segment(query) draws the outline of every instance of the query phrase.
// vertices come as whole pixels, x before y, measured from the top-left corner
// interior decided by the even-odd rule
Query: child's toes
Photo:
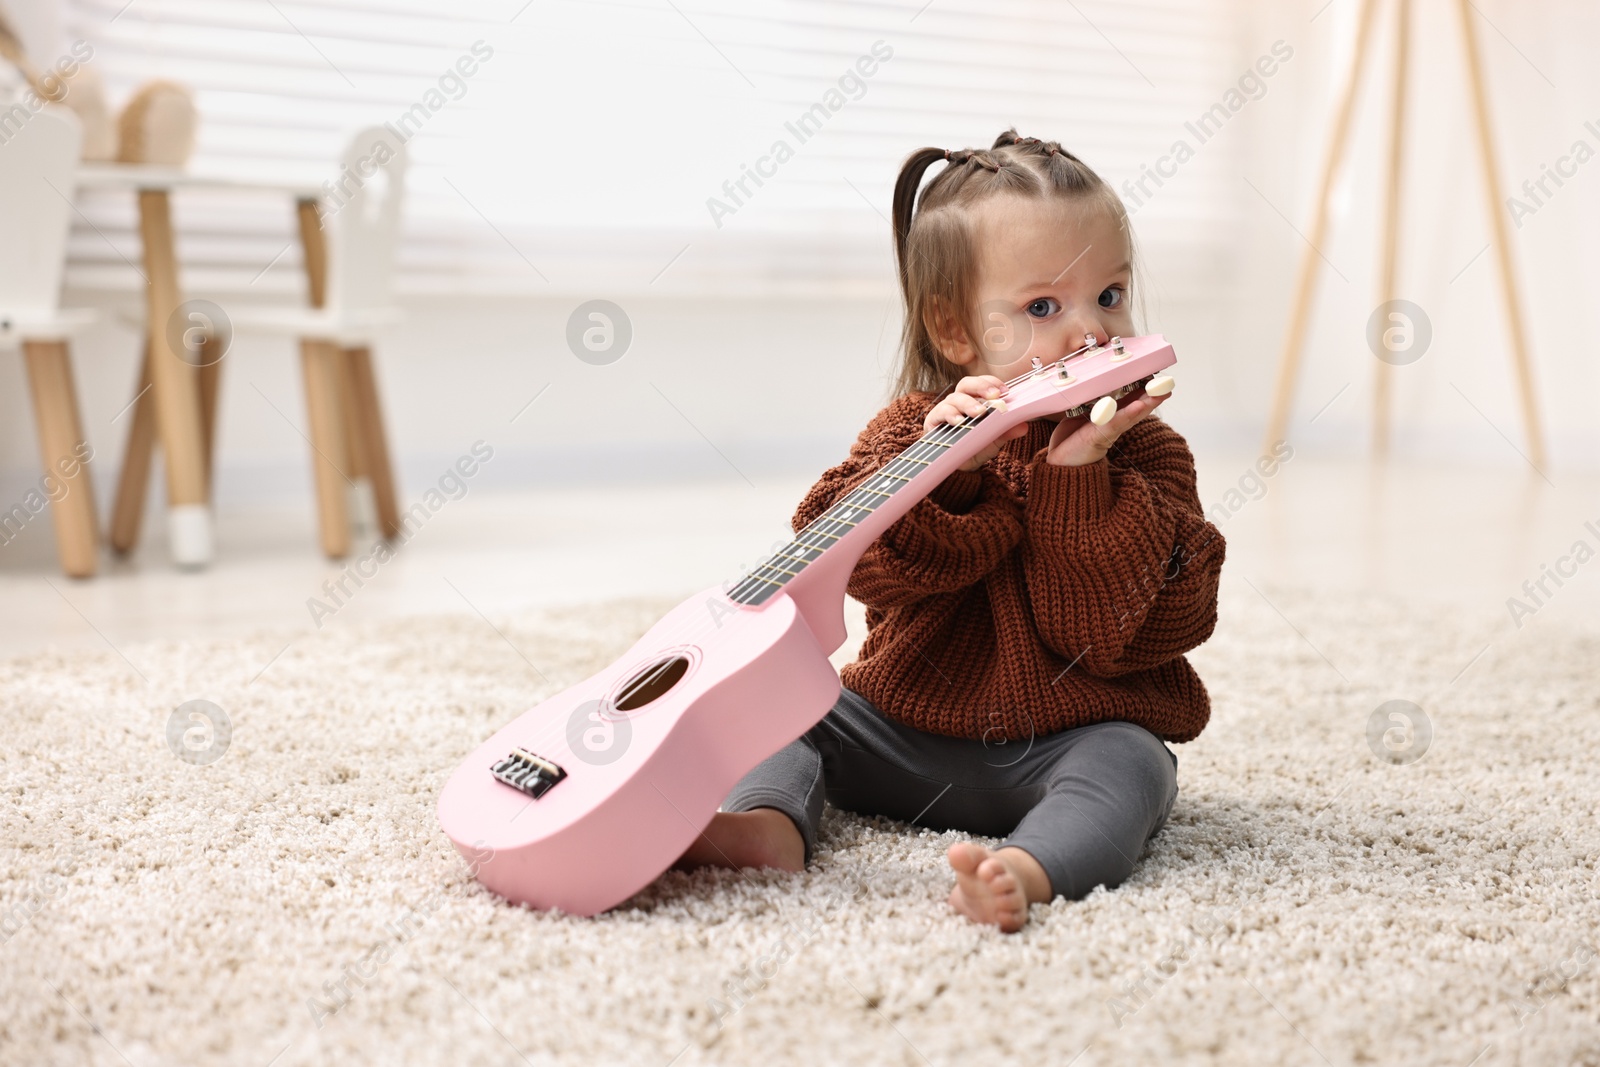
[[[947,851],[947,858],[954,870],[959,874],[972,875],[977,873],[979,867],[988,857],[987,851],[969,842],[956,842]]]
[[[1002,861],[990,855],[978,866],[977,873],[990,887],[994,892],[1002,892],[1015,887],[1016,883],[1014,877]]]

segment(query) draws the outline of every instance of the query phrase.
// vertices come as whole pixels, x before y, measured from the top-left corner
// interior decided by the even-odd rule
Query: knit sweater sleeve
[[[1155,667],[1196,647],[1209,637],[1217,621],[1217,591],[1226,546],[1218,528],[1205,520],[1197,491],[1193,457],[1181,436],[1160,419],[1145,419],[1126,431],[1108,458],[1082,466],[1049,465],[1042,448],[1029,463],[1030,479],[1025,515],[1024,567],[1036,622],[1044,642],[1093,676],[1111,677]]]
[[[1023,538],[1022,507],[1007,483],[987,464],[975,471],[955,471],[866,547],[847,584],[847,592],[869,608],[887,610],[931,596],[965,588],[984,578]],[[791,521],[797,533],[923,436],[922,418],[932,402],[931,394],[913,393],[894,400],[866,426],[843,462],[825,472],[801,501]]]

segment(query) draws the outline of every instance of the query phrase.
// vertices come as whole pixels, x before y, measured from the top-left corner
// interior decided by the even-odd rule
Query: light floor
[[[324,586],[345,571],[317,553],[310,504],[219,516],[218,562],[201,573],[180,572],[166,562],[162,530],[154,523],[131,561],[108,561],[94,580],[70,581],[55,568],[51,534],[42,517],[0,553],[0,656],[50,646],[77,648],[285,628],[314,632],[313,597],[335,611],[319,620],[324,628],[404,614],[467,613],[494,619],[545,605],[642,595],[684,596],[738,574],[788,536],[787,520],[810,478],[758,479],[755,490],[737,481],[533,490],[511,494],[476,491],[445,506],[359,588],[350,577],[336,599]],[[1224,581],[1249,583],[1268,598],[1273,588],[1376,590],[1463,614],[1489,634],[1518,632],[1506,602],[1583,542],[1600,554],[1600,474],[1552,471],[1548,482],[1526,466],[1476,469],[1326,460],[1298,454],[1268,478],[1253,484],[1247,455],[1201,455],[1201,493],[1214,515],[1233,504],[1220,526],[1229,543]],[[1564,619],[1600,619],[1600,558],[1578,564],[1574,558],[1561,566],[1575,575],[1558,584],[1546,577],[1544,602],[1522,627],[1557,625]]]
[[[1180,749],[1178,802],[1126,883],[1038,906],[1017,938],[969,923],[949,909],[948,846],[970,835],[827,807],[809,869],[669,871],[624,905],[594,919],[512,909],[476,884],[439,828],[439,789],[491,730],[614,658],[663,600],[587,601],[579,611],[511,613],[541,600],[694,587],[762,549],[799,487],[471,496],[447,508],[320,633],[299,613],[327,569],[312,557],[305,518],[225,522],[224,559],[206,575],[174,575],[158,562],[60,591],[20,564],[0,592],[11,646],[61,639],[87,648],[0,661],[5,721],[0,1004],[6,1063],[309,1065],[483,1063],[703,1065],[1052,1063],[1214,1065],[1387,1064],[1494,1067],[1594,1064],[1600,1003],[1593,949],[1600,892],[1594,726],[1599,634],[1576,617],[1594,609],[1595,560],[1519,631],[1503,611],[1510,590],[1577,540],[1593,485],[1558,477],[1556,493],[1490,473],[1396,472],[1373,484],[1362,469],[1295,461],[1224,525],[1231,540],[1217,634],[1193,657],[1213,703],[1206,731]],[[190,700],[206,700],[227,731],[200,731]],[[349,620],[393,611],[448,612],[355,627]],[[661,767],[664,800],[698,769]],[[950,783],[928,782],[914,805],[927,812]],[[90,621],[121,648],[127,663],[100,648]]]

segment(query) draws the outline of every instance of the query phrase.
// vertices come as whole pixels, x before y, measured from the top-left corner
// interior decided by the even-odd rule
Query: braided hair
[[[912,152],[903,165],[894,189],[892,215],[897,267],[905,309],[902,360],[894,387],[896,396],[918,390],[941,391],[956,383],[961,370],[942,356],[934,340],[933,318],[938,313],[952,314],[972,338],[979,336],[973,320],[976,264],[969,209],[980,200],[1005,193],[1032,199],[1055,198],[1098,200],[1126,227],[1126,211],[1112,188],[1076,156],[1055,142],[1020,136],[1013,127],[1000,134],[990,148],[950,150],[928,147]],[[933,164],[943,161],[949,164],[922,188],[922,178]]]

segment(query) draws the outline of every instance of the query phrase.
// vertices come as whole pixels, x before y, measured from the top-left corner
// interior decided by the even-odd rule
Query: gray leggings
[[[770,806],[790,816],[804,838],[806,863],[812,858],[825,798],[837,807],[864,814],[877,814],[939,830],[956,829],[991,837],[1009,836],[1002,845],[1026,849],[1046,870],[1054,894],[1079,899],[1098,885],[1117,886],[1130,874],[1147,840],[1165,823],[1176,797],[1176,755],[1151,732],[1123,721],[1104,722],[1034,738],[997,743],[932,734],[890,720],[862,696],[846,687],[826,717],[800,738],[770,756],[741,779],[721,805],[729,813]]]

